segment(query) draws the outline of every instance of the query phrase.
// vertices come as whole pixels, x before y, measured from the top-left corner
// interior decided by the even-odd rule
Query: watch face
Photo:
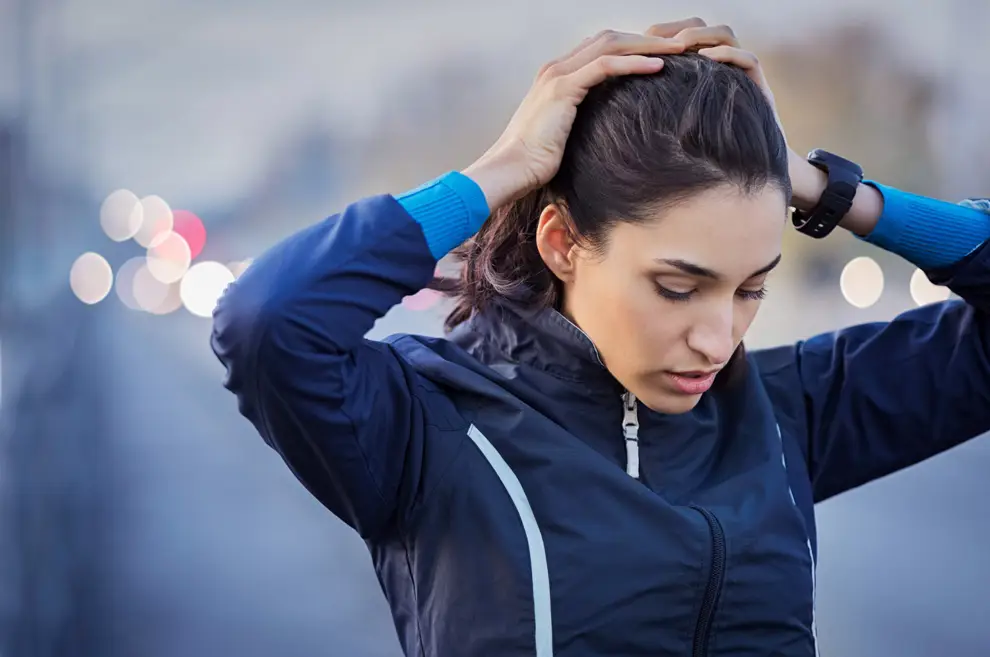
[[[857,176],[861,177],[863,173],[862,167],[858,164],[822,149],[815,149],[809,153],[808,161],[818,167],[827,171],[834,169],[839,169],[850,172]]]

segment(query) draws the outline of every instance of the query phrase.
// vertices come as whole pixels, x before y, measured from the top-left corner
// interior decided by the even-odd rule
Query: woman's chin
[[[642,396],[636,395],[639,402],[655,412],[671,415],[683,414],[691,411],[696,407],[702,396],[701,394],[690,395],[686,394],[677,394],[662,390],[653,389],[643,392]]]

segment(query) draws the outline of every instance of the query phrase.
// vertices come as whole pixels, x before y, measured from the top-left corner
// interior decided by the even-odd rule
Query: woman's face
[[[739,345],[761,305],[766,277],[779,261],[787,206],[783,192],[771,185],[749,195],[735,186],[723,186],[700,194],[662,213],[653,221],[639,224],[619,223],[610,234],[602,252],[591,252],[552,234],[546,211],[541,219],[540,252],[564,284],[563,313],[591,338],[612,375],[652,410],[677,414],[691,410]]]

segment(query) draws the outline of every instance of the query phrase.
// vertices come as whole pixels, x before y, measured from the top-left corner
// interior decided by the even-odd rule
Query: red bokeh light
[[[407,309],[415,311],[424,311],[429,309],[436,305],[443,296],[438,292],[427,288],[412,295],[404,297],[401,304]]]
[[[173,210],[173,231],[182,237],[187,243],[190,249],[192,259],[195,259],[202,251],[205,245],[206,239],[206,230],[204,225],[198,216],[191,212],[186,210]]]

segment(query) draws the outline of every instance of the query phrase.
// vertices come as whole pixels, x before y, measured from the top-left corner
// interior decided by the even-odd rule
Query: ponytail
[[[435,278],[430,287],[455,298],[455,306],[445,319],[445,327],[448,331],[502,298],[520,305],[534,307],[556,307],[560,296],[559,281],[547,267],[537,249],[536,232],[539,217],[543,209],[553,201],[548,188],[541,188],[502,208],[497,209],[474,237],[454,251],[454,255],[461,263],[461,273],[459,278]]]

